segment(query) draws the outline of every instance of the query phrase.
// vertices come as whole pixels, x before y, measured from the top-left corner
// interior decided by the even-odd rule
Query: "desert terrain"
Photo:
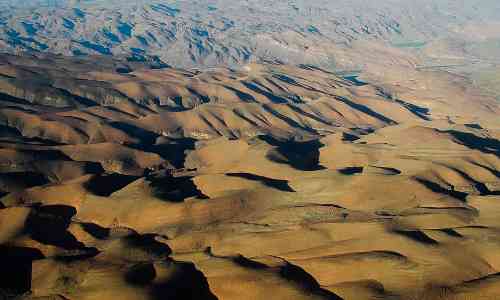
[[[366,78],[347,78],[317,67],[276,64],[249,64],[237,69],[219,68],[201,72],[170,68],[155,69],[139,64],[126,65],[112,58],[65,58],[51,55],[25,56],[1,55],[1,191],[0,228],[3,293],[25,299],[277,299],[496,299],[500,293],[499,219],[500,207],[500,107],[494,96],[488,96],[463,77],[438,70],[416,70],[404,65],[394,66],[394,72],[406,72],[407,80],[394,81],[366,74]]]
[[[45,300],[94,300],[249,299],[441,300],[500,299],[500,88],[497,1],[473,1],[461,6],[449,0],[425,1],[420,8],[406,0],[388,0],[378,7],[371,1],[340,1],[337,8],[328,1],[286,1],[274,6],[272,1],[198,2],[195,9],[186,1],[170,5],[140,1],[117,7],[115,1],[34,1],[35,8],[0,0],[0,99],[0,299]]]

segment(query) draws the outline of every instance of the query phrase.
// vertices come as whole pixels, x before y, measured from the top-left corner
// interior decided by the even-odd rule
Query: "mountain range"
[[[311,64],[332,68],[360,68],[364,66],[361,56],[342,60],[336,56],[337,48],[348,49],[355,47],[355,41],[366,40],[388,43],[394,47],[415,49],[434,48],[433,44],[450,38],[466,41],[478,39],[497,40],[500,36],[498,29],[500,4],[493,0],[450,1],[446,0],[425,0],[421,1],[399,0],[377,1],[355,0],[328,1],[324,0],[308,1],[299,0],[281,1],[254,0],[242,1],[207,0],[185,1],[110,1],[89,0],[85,1],[0,1],[0,46],[7,52],[47,52],[69,56],[96,55],[114,56],[135,61],[155,61],[178,67],[205,67],[265,61],[277,61],[298,64]],[[469,56],[477,56],[472,49],[466,49]]]

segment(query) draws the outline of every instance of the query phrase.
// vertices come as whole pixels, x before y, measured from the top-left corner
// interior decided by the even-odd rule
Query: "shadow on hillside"
[[[288,192],[295,192],[289,185],[287,180],[284,180],[274,179],[266,177],[248,173],[227,173],[226,176],[243,178],[249,180],[256,181],[260,182],[269,187],[277,189],[281,191]]]
[[[34,260],[43,259],[44,257],[40,250],[34,248],[0,245],[0,264],[1,268],[0,273],[0,290],[4,290],[4,293],[12,296],[22,294],[28,292],[31,288],[32,267],[32,263]]]
[[[153,195],[158,198],[166,201],[177,202],[183,202],[187,198],[196,197],[200,199],[208,199],[208,197],[201,192],[193,182],[191,177],[173,177],[166,175],[168,176],[156,177],[151,176],[147,178],[150,183],[150,185],[153,189]]]
[[[193,150],[195,149],[196,140],[192,138],[182,138],[166,137],[160,136],[155,139],[154,143],[128,144],[126,146],[140,151],[156,153],[157,154],[176,168],[182,168],[184,165],[186,155],[186,151]]]
[[[25,136],[20,132],[18,128],[14,127],[4,126],[6,125],[0,125],[0,141],[10,143],[14,141],[19,144],[40,144],[48,146],[53,146],[62,145],[59,142],[53,141],[39,137],[29,137]],[[3,107],[0,99],[0,108],[6,108],[4,105]],[[13,107],[13,109],[19,110],[24,111],[17,107]],[[37,114],[37,112],[30,112],[34,114]]]
[[[290,281],[294,282],[300,286],[306,291],[311,294],[319,296],[325,299],[334,300],[342,300],[342,298],[331,292],[325,289],[323,289],[315,278],[300,267],[287,262],[280,270],[280,275],[284,278]]]
[[[93,177],[88,181],[84,184],[85,188],[96,195],[105,197],[109,196],[113,193],[123,188],[140,177],[111,173],[113,174],[107,174],[97,175]]]
[[[500,141],[495,139],[489,138],[482,138],[470,133],[462,132],[454,130],[446,131],[445,132],[450,134],[461,144],[471,149],[478,150],[482,152],[497,155],[495,156],[500,157]]]
[[[400,104],[413,114],[423,120],[427,121],[431,121],[430,115],[429,112],[430,112],[428,108],[423,107],[415,105],[416,104],[409,103],[399,99],[394,100]]]
[[[337,170],[340,171],[338,172],[344,175],[351,175],[362,174],[364,169],[363,167],[348,167]]]
[[[429,245],[437,245],[438,243],[437,241],[431,238],[421,231],[417,230],[395,230],[394,233],[401,235],[417,242],[418,242]]]
[[[124,242],[124,249],[127,249],[127,255],[133,258],[147,259],[160,260],[169,258],[167,257],[173,252],[168,245],[155,239],[159,236],[156,234],[141,234],[129,228],[123,227],[106,228],[94,223],[80,223],[82,229],[93,237],[100,240],[115,239],[122,239]],[[134,257],[133,253],[142,253],[135,257]],[[146,258],[144,256],[146,254]]]
[[[172,252],[169,246],[156,240],[157,234],[141,234],[134,232],[125,237],[125,241],[127,246],[126,248],[133,249],[139,249],[145,251],[150,256],[155,259],[166,259]]]
[[[47,177],[42,174],[34,172],[10,172],[6,173],[0,173],[0,181],[3,185],[8,187],[12,186],[16,189],[24,189],[47,184],[50,182]]]
[[[180,168],[184,167],[185,157],[186,159],[186,152],[190,150],[194,150],[195,146],[196,140],[192,138],[168,138],[165,142],[154,144],[151,148],[146,150],[156,153],[169,162],[176,168]]]
[[[33,207],[25,223],[25,233],[29,235],[32,239],[37,241],[43,244],[55,246],[67,250],[71,250],[67,254],[58,255],[56,259],[69,261],[72,260],[92,257],[98,254],[97,249],[86,247],[82,242],[78,241],[74,235],[67,230],[71,222],[73,216],[76,215],[76,208],[64,205],[48,205],[44,206]]]
[[[442,187],[438,184],[428,180],[421,178],[416,178],[416,181],[422,184],[429,189],[434,192],[447,195],[460,200],[464,202],[468,194],[467,193],[451,190],[446,189]]]
[[[134,125],[123,122],[114,121],[107,124],[114,128],[122,131],[131,136],[140,140],[142,144],[153,144],[158,136],[159,135],[151,131],[138,127]]]
[[[175,262],[175,272],[169,279],[163,282],[158,282],[153,285],[152,292],[153,299],[159,300],[163,299],[194,300],[216,300],[218,299],[211,291],[206,277],[201,271],[197,270],[194,264],[186,262]]]
[[[289,102],[285,98],[277,96],[270,91],[265,90],[263,87],[261,87],[255,83],[251,82],[241,81],[242,84],[247,88],[251,90],[256,93],[260,94],[267,98],[270,101],[275,104],[283,104]]]
[[[356,86],[364,86],[368,84],[364,81],[359,79],[357,74],[352,76],[346,76],[342,78],[350,82]]]
[[[136,264],[129,269],[125,276],[126,281],[131,285],[148,288],[150,292],[152,299],[159,300],[163,299],[182,300],[217,300],[217,297],[211,292],[206,278],[203,273],[196,269],[194,264],[186,262],[178,262],[170,260],[166,260],[161,267],[171,270],[171,274],[167,278],[163,279],[157,278],[158,274],[154,264],[149,262]]]
[[[358,111],[360,111],[378,120],[387,124],[394,125],[398,123],[395,121],[373,110],[367,106],[354,102],[345,97],[339,96],[335,96],[335,99],[344,103],[350,107]]]
[[[108,228],[102,227],[96,224],[92,223],[81,223],[80,225],[82,226],[83,230],[91,235],[95,238],[101,240],[103,240],[109,237],[110,233],[110,229]]]
[[[331,292],[325,289],[323,289],[315,278],[300,267],[285,261],[282,266],[277,267],[277,270],[280,276],[290,282],[299,287],[307,294],[317,296],[321,299],[342,300],[342,298]],[[258,271],[267,269],[272,270],[276,270],[276,268],[267,266],[267,265],[247,258],[241,255],[232,258],[233,262],[242,267]]]
[[[304,171],[313,171],[325,169],[324,167],[319,164],[319,158],[320,154],[319,149],[324,146],[318,139],[305,142],[298,142],[290,140],[288,141],[281,141],[268,135],[262,135],[258,138],[275,147],[276,149],[268,153],[267,158],[275,162],[280,163],[288,164],[296,169]]]

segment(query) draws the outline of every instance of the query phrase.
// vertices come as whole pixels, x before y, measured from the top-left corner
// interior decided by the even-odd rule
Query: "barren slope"
[[[149,65],[124,63],[108,58],[19,57],[4,55],[0,57],[0,250],[0,293],[31,299],[459,299],[500,298],[500,238],[500,173],[500,106],[493,96],[484,95],[465,78],[441,71],[423,70],[396,62],[384,76],[376,76],[377,65],[357,79],[306,65],[250,64],[240,69],[217,68],[203,72],[169,68],[151,69]]]

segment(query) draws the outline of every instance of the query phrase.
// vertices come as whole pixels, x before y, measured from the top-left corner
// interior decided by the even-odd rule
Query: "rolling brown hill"
[[[106,57],[67,58],[53,55],[17,56],[2,54],[0,60],[0,285],[1,296],[28,299],[396,299],[497,299],[500,295],[500,218],[500,104],[462,76],[438,70],[420,70],[403,55],[392,64],[374,61],[358,78],[306,65],[293,66],[275,63],[245,65],[240,68],[215,68],[203,71],[169,68],[153,69],[148,64],[124,62]]]

